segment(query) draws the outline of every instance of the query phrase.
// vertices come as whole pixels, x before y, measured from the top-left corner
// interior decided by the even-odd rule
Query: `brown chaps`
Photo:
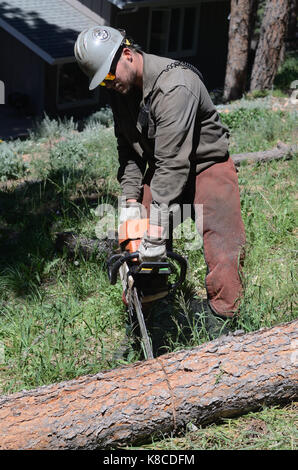
[[[198,229],[203,238],[204,255],[207,268],[205,283],[209,304],[215,313],[224,317],[231,317],[237,312],[242,293],[241,269],[244,258],[245,230],[241,215],[238,181],[237,175],[233,161],[230,157],[227,161],[214,164],[193,177],[186,186],[181,203],[191,203],[194,209],[196,205],[203,205],[203,222]],[[142,203],[149,212],[152,197],[149,184],[144,184],[144,189]]]

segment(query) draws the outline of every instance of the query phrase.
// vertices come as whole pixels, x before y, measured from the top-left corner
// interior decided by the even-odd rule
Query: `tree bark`
[[[227,64],[223,97],[225,101],[232,100],[240,98],[245,90],[247,77],[247,70],[251,33],[251,15],[257,0],[231,0],[231,7],[229,33],[229,40]]]
[[[104,255],[107,258],[113,254],[119,249],[117,235],[113,233],[113,237],[102,240],[91,238],[82,237],[72,232],[59,232],[55,234],[55,247],[57,251],[62,252],[66,251],[67,255],[71,258],[74,258],[78,255],[82,255],[87,259],[93,256],[98,257],[98,258]]]
[[[264,15],[261,27],[259,43],[258,44],[254,63],[252,71],[252,75],[250,87],[250,91],[257,90],[268,89],[272,88],[273,82],[279,66],[282,55],[282,51],[286,34],[288,22],[289,6],[289,0],[267,0],[265,7]]]
[[[270,150],[254,152],[230,155],[236,166],[240,165],[240,163],[244,161],[253,162],[266,162],[268,161],[282,159],[282,158],[291,159],[294,153],[298,152],[298,145],[288,145],[281,142],[277,144],[277,147]]]
[[[93,376],[85,376],[74,380],[6,396],[0,397],[0,449],[104,449],[143,442],[159,432],[163,434],[183,428],[190,422],[204,425],[225,417],[235,416],[263,406],[290,402],[298,396],[297,378],[298,342],[297,334],[298,320],[248,334],[236,332],[190,350],[185,350],[113,370],[103,372]]]

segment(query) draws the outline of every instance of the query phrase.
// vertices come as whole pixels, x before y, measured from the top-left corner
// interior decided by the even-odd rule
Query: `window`
[[[67,63],[58,66],[58,76],[57,99],[57,106],[60,108],[66,108],[73,107],[84,104],[95,104],[98,100],[98,90],[89,91],[89,79],[80,69],[76,63]]]
[[[149,35],[147,45],[147,49],[150,53],[163,55],[170,57],[175,57],[191,56],[196,54],[197,44],[198,30],[199,6],[182,6],[184,7],[151,9],[150,13]]]

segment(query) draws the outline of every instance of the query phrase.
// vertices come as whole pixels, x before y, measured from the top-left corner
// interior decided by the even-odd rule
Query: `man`
[[[100,26],[81,32],[75,44],[75,56],[80,67],[91,79],[90,90],[102,84],[110,91],[120,163],[118,177],[126,204],[121,213],[121,220],[140,217],[138,203],[142,203],[150,212],[150,225],[140,244],[140,260],[158,260],[166,256],[166,241],[168,234],[168,222],[169,210],[177,204],[203,205],[203,231],[204,255],[207,266],[206,285],[209,313],[224,318],[231,318],[237,311],[242,292],[242,287],[239,271],[239,261],[245,241],[245,233],[240,210],[240,201],[237,177],[234,165],[228,154],[228,129],[223,125],[197,70],[193,67],[170,59],[144,53],[127,39],[124,32],[105,26]]]

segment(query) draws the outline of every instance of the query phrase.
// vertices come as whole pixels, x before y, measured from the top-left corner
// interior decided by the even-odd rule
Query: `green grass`
[[[298,440],[297,426],[298,424],[298,414],[297,405],[293,404],[287,407],[283,408],[276,407],[266,408],[258,412],[253,412],[239,418],[229,419],[224,419],[221,423],[212,425],[192,431],[184,432],[182,436],[173,438],[169,438],[143,446],[142,449],[153,450],[174,450],[178,451],[189,450],[297,450]]]
[[[56,129],[47,119],[40,132],[36,133],[35,138],[25,145],[26,151],[31,150],[30,171],[26,181],[6,181],[0,189],[0,198],[4,211],[0,221],[2,245],[0,264],[0,338],[5,350],[5,364],[0,370],[2,392],[6,393],[70,378],[115,366],[113,352],[124,334],[125,312],[122,303],[117,300],[122,297],[119,285],[113,287],[109,284],[103,259],[96,257],[86,260],[81,255],[70,261],[65,254],[58,254],[55,245],[55,233],[62,231],[74,231],[78,234],[95,238],[94,228],[98,219],[95,212],[96,207],[102,203],[116,204],[119,189],[116,180],[116,149],[112,129],[90,122],[83,133],[73,133],[70,126],[60,124],[56,126],[63,135],[55,141],[47,139],[47,129]],[[12,148],[18,144],[13,142],[6,145]]]
[[[275,147],[278,141],[288,143],[294,141],[297,136],[297,111],[288,112],[280,110],[274,111],[267,109],[256,107],[245,108],[241,107],[227,113],[221,111],[221,120],[229,127],[231,134],[231,138],[230,149],[231,153],[240,153],[260,151]]]
[[[109,285],[103,255],[85,258],[79,253],[72,259],[56,250],[55,233],[63,231],[71,231],[89,238],[95,238],[96,207],[103,202],[115,207],[120,190],[116,178],[117,166],[116,143],[112,128],[98,122],[100,115],[89,121],[80,134],[71,123],[54,123],[48,120],[28,141],[0,143],[0,155],[18,155],[17,165],[8,161],[1,166],[0,202],[3,210],[0,219],[1,241],[0,274],[0,359],[0,391],[6,394],[93,373],[123,364],[123,360],[116,359],[115,353],[125,336],[126,312],[121,300],[122,290],[119,282],[116,286]],[[245,276],[245,294],[240,317],[229,322],[231,328],[252,331],[296,318],[295,289],[297,212],[296,208],[297,158],[291,160],[241,166],[238,174],[241,194],[242,212],[247,234],[247,254],[244,268]],[[161,441],[157,446],[185,446],[201,448],[293,448],[293,429],[290,421],[295,415],[295,408],[280,410],[273,408],[254,415],[232,420],[197,431],[196,435],[181,437],[181,441]],[[230,112],[224,118],[231,129],[233,151],[238,152],[270,148],[278,139],[294,142],[294,114],[251,109]],[[190,290],[195,289],[199,295],[204,295],[204,280],[206,268],[202,250],[186,251],[186,237],[175,241],[175,250],[188,256],[190,267],[186,287],[180,291],[173,312],[179,311],[188,323],[188,335],[178,326],[176,336],[169,337],[165,352],[201,344],[209,339],[206,331],[196,329],[189,313],[188,296]],[[253,438],[249,426],[255,420],[265,421],[267,431]],[[135,361],[137,356],[131,353],[126,362]],[[17,166],[20,160],[26,162],[26,169]],[[16,168],[15,174],[11,175],[12,168]]]
[[[245,330],[254,329],[289,320],[295,317],[295,277],[297,266],[296,261],[297,247],[295,234],[297,225],[297,208],[294,194],[297,189],[297,165],[295,157],[292,161],[273,162],[258,166],[246,167],[240,167],[239,180],[241,194],[242,212],[245,223],[247,240],[245,271],[251,277],[245,276],[245,296],[243,302],[242,315],[239,320]]]

